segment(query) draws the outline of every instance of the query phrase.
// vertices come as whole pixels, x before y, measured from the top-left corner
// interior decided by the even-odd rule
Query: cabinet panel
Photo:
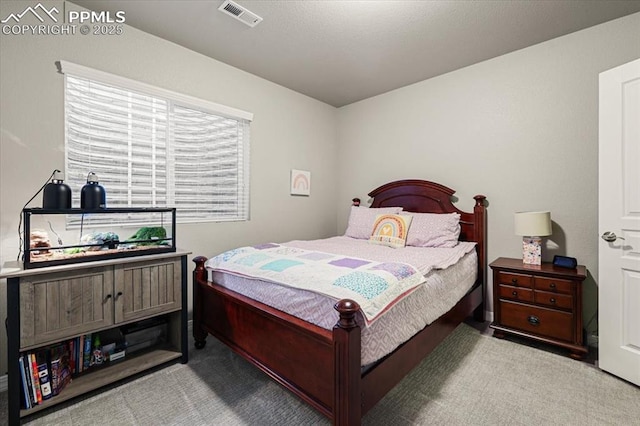
[[[22,304],[20,312],[20,347],[22,348],[60,340],[97,329],[109,326],[113,323],[113,306],[112,302],[113,272],[111,268],[92,268],[82,273],[74,272],[31,277],[23,280],[20,285],[20,297]]]
[[[115,319],[116,323],[131,321],[164,312],[168,312],[180,309],[182,305],[181,300],[181,271],[180,258],[170,258],[164,261],[140,262],[123,265],[118,265],[115,269]]]

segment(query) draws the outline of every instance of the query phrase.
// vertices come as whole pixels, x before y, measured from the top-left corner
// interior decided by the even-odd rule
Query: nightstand
[[[586,277],[586,268],[580,264],[576,269],[570,269],[555,267],[550,263],[539,265],[524,265],[521,259],[499,258],[489,265],[493,271],[494,322],[490,325],[494,330],[494,337],[503,338],[505,333],[520,336],[569,349],[571,358],[580,359],[589,351],[583,342],[582,293],[582,283]]]

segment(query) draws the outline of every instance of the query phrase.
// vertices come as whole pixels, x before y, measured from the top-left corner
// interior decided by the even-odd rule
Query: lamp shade
[[[98,178],[94,172],[90,172],[87,177],[87,184],[84,185],[81,191],[81,208],[89,210],[102,209],[106,208],[106,194],[105,190],[98,182]]]
[[[44,188],[43,199],[43,209],[51,209],[58,210],[71,208],[71,201],[72,197],[71,188],[58,177],[59,170],[55,170],[53,174],[53,178],[51,182],[47,183]]]
[[[522,236],[547,236],[552,234],[552,230],[550,212],[541,211],[539,212],[515,212],[515,234]]]

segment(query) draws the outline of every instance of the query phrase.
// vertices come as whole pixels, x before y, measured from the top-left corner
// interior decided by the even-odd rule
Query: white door
[[[599,242],[599,368],[640,386],[640,59],[599,74],[599,232],[601,237]]]

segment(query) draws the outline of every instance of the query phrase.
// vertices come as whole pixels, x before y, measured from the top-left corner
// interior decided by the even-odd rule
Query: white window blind
[[[248,220],[249,216],[249,147],[251,114],[62,61],[60,70],[65,74],[66,180],[73,190],[73,205],[80,206],[80,189],[86,182],[87,174],[93,170],[107,194],[107,207],[177,207],[177,222],[224,221]],[[109,219],[107,214],[90,222],[98,224]]]

